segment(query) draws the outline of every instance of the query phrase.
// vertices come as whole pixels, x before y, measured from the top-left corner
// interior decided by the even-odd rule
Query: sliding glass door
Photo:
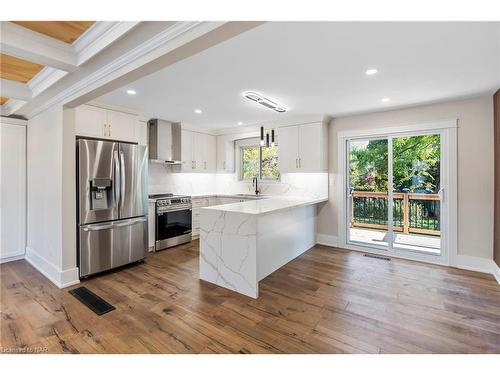
[[[441,237],[442,233],[441,216],[441,200],[443,189],[441,176],[443,167],[441,134],[437,133],[433,134],[412,134],[390,135],[374,138],[355,138],[347,140],[347,175],[346,214],[347,243],[400,253],[411,252],[423,255],[441,256]]]
[[[426,135],[418,135],[391,137],[392,142],[392,185],[394,213],[393,249],[397,249],[414,251],[440,255],[441,249],[441,234],[440,230],[441,214],[440,190],[441,186],[441,143],[439,134],[430,134]]]
[[[378,138],[376,139],[357,139],[348,141],[348,203],[347,201],[349,215],[348,220],[348,237],[349,241],[355,242],[375,247],[387,248],[390,244],[388,233],[389,228],[388,205],[388,138]]]

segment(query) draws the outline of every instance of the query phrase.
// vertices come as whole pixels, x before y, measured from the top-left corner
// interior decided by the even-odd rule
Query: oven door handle
[[[168,210],[161,212],[157,212],[157,216],[164,215],[162,214],[173,212],[183,211],[187,210],[192,211],[192,208],[187,208],[185,207],[183,208]]]

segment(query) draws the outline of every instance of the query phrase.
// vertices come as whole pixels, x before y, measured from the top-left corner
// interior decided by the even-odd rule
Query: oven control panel
[[[180,197],[171,197],[163,199],[158,199],[156,202],[156,206],[157,214],[161,214],[165,212],[172,211],[185,210],[189,210],[192,208],[191,201],[191,197],[178,196]]]

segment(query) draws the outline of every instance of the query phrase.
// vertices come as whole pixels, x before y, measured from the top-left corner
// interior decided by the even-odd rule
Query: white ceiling
[[[500,86],[500,23],[448,22],[427,23],[307,22],[271,22],[263,25],[103,96],[98,100],[111,104],[127,107],[144,112],[154,117],[183,122],[198,127],[217,129],[237,126],[239,120],[245,125],[303,116],[340,115],[413,105],[492,92]],[[247,90],[255,90],[291,109],[281,115],[246,99],[240,94]],[[365,76],[365,70],[372,67],[379,71],[375,76]],[[134,97],[127,94],[126,89],[134,89],[137,93]],[[390,102],[382,104],[382,97],[390,97]],[[202,109],[202,114],[193,113],[195,109]]]

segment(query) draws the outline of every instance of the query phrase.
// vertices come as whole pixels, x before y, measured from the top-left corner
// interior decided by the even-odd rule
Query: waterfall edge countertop
[[[288,209],[311,205],[327,201],[328,197],[316,198],[290,197],[269,197],[262,199],[243,202],[232,203],[208,207],[200,208],[203,210],[212,210],[239,213],[253,215],[262,215]]]

